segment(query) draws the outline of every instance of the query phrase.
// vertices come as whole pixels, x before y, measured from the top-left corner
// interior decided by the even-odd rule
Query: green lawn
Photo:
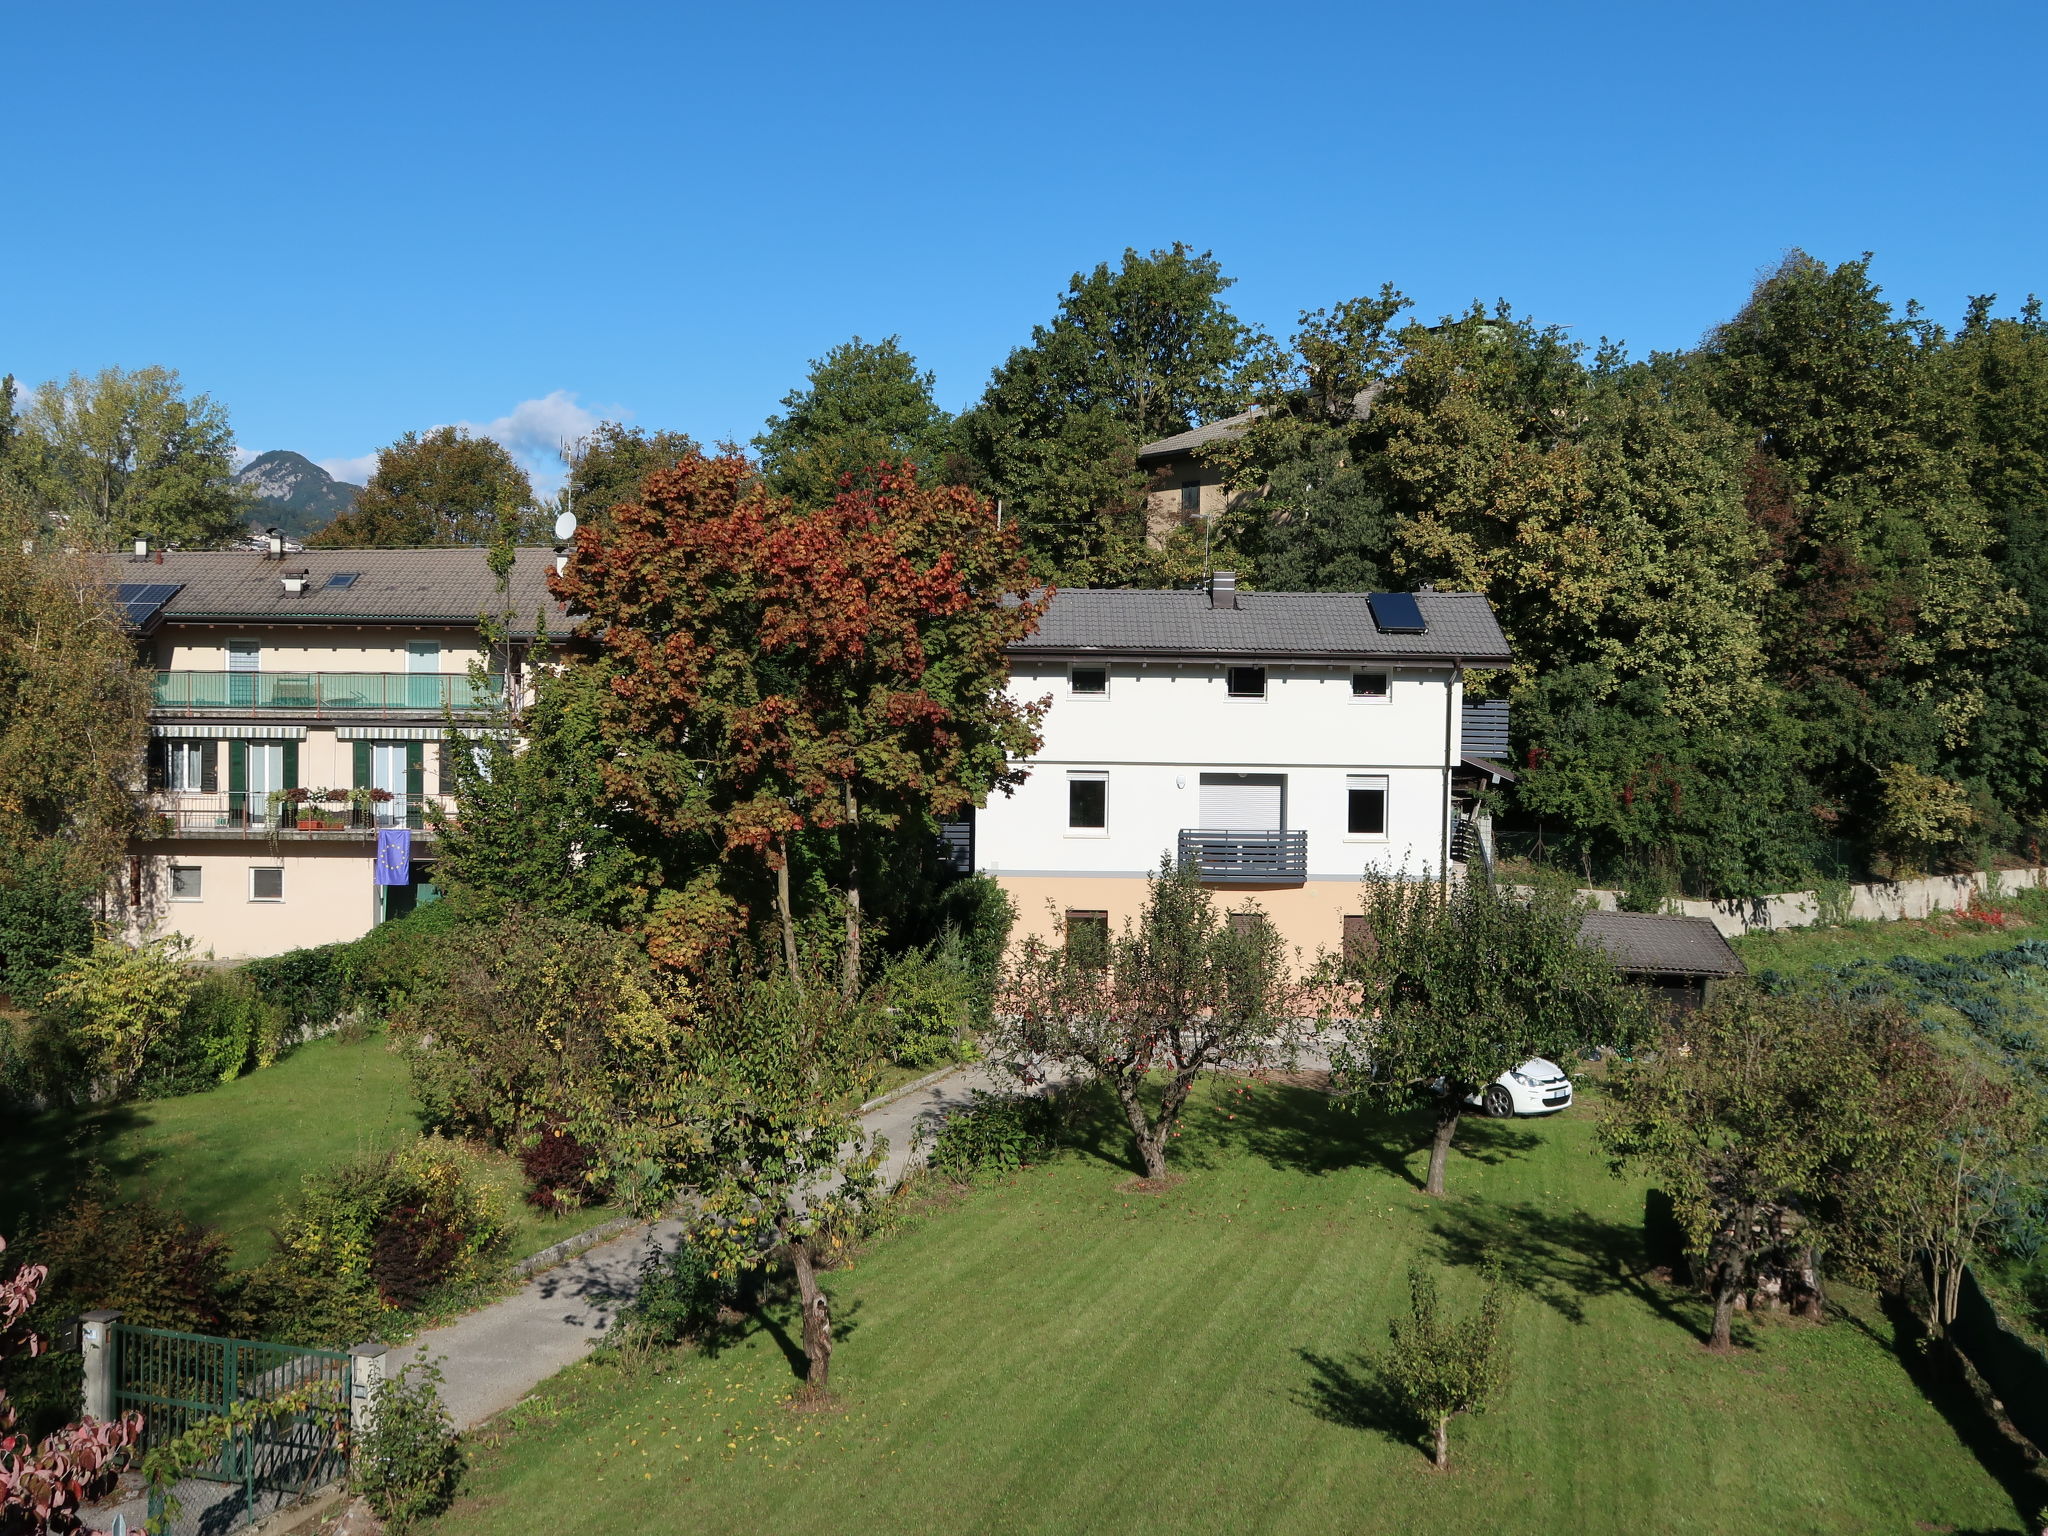
[[[1929,920],[1859,921],[1832,927],[1813,927],[1747,934],[1730,941],[1753,974],[1771,968],[1795,977],[1818,966],[1842,965],[1864,957],[1879,961],[1902,954],[1935,960],[1958,955],[1967,957],[2011,947],[2022,939],[2048,937],[2040,919],[2045,915],[2041,897],[2031,892],[2007,908],[2007,926],[2000,929],[1943,915]]]
[[[1549,1122],[1467,1124],[1443,1203],[1420,1195],[1413,1125],[1352,1118],[1299,1089],[1207,1092],[1178,1148],[1186,1180],[1163,1197],[1129,1192],[1117,1137],[926,1213],[829,1279],[841,1325],[833,1375],[844,1411],[798,1416],[783,1405],[795,1381],[786,1334],[755,1332],[714,1358],[686,1352],[633,1376],[602,1360],[568,1370],[479,1438],[470,1490],[437,1528],[444,1533],[795,1530],[841,1533],[993,1532],[1610,1533],[1871,1533],[2018,1529],[2014,1499],[1906,1375],[1884,1318],[1864,1299],[1847,1297],[1852,1316],[1820,1327],[1765,1322],[1733,1358],[1704,1354],[1698,1305],[1643,1278],[1642,1186],[1612,1178],[1592,1149],[1589,1107]],[[1453,1472],[1433,1474],[1416,1438],[1379,1405],[1358,1354],[1382,1343],[1412,1260],[1454,1266],[1446,1291],[1462,1302],[1482,1256],[1498,1256],[1529,1290],[1513,1332],[1513,1382],[1498,1411],[1455,1425]]]
[[[383,1150],[419,1133],[419,1122],[405,1065],[379,1034],[349,1040],[333,1037],[301,1046],[273,1065],[209,1092],[31,1117],[0,1133],[0,1143],[11,1166],[32,1171],[0,1188],[0,1235],[23,1229],[94,1161],[111,1170],[129,1192],[145,1186],[186,1215],[229,1236],[238,1266],[254,1265],[270,1251],[269,1231],[306,1173],[358,1155]],[[606,1218],[608,1211],[583,1212],[569,1218],[549,1218],[521,1204],[509,1252],[521,1258]]]

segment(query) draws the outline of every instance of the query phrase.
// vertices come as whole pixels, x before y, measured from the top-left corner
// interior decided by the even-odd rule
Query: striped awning
[[[151,735],[161,738],[187,738],[233,740],[304,740],[307,730],[303,725],[231,723],[170,724],[155,724],[151,726]]]
[[[335,736],[338,741],[440,741],[446,736],[448,728],[441,726],[373,725],[341,725],[336,727]],[[457,727],[462,734],[476,736],[487,734],[488,727]]]

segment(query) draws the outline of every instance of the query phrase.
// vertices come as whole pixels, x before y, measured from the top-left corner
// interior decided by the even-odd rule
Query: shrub
[[[1014,907],[1000,885],[985,875],[975,875],[952,882],[942,893],[937,903],[939,923],[958,935],[962,961],[973,980],[973,1002],[976,1028],[986,1028],[992,1021],[994,1001],[1009,936],[1016,916]]]
[[[1390,1397],[1413,1415],[1432,1436],[1433,1462],[1440,1470],[1448,1465],[1448,1424],[1457,1413],[1482,1413],[1505,1385],[1508,1367],[1510,1294],[1498,1270],[1489,1270],[1480,1306],[1472,1317],[1454,1321],[1443,1317],[1434,1277],[1418,1266],[1409,1270],[1411,1299],[1410,1318],[1390,1323],[1391,1346],[1379,1359],[1379,1376]]]
[[[269,1066],[280,1055],[289,1025],[285,1010],[265,998],[247,975],[231,971],[202,976],[177,1023],[161,1033],[148,1045],[138,1088],[149,1096],[201,1091],[232,1080],[246,1071]]]
[[[279,955],[245,962],[239,972],[265,1001],[281,1010],[294,1030],[321,1029],[332,1023],[347,1007],[350,967],[355,946],[343,943],[291,950]]]
[[[716,1335],[721,1311],[733,1303],[737,1293],[733,1282],[719,1277],[702,1249],[685,1238],[670,1253],[653,1253],[643,1262],[639,1291],[620,1314],[622,1336],[646,1347],[670,1347],[687,1342],[701,1342]]]
[[[437,1296],[488,1279],[495,1269],[511,1224],[508,1195],[474,1150],[430,1134],[395,1154],[359,1159],[306,1177],[296,1204],[279,1227],[277,1251],[251,1278],[251,1299],[272,1332],[295,1342],[341,1345],[375,1335],[395,1312],[412,1311]]]
[[[39,1007],[51,978],[68,960],[91,951],[93,930],[87,896],[66,879],[61,858],[53,853],[42,857],[5,856],[0,872],[0,991],[9,994],[17,1008]]]
[[[565,1129],[558,1126],[543,1130],[533,1145],[521,1153],[518,1160],[529,1182],[526,1201],[545,1212],[560,1213],[576,1210],[589,1201],[601,1201],[609,1192],[609,1181],[592,1176],[598,1165],[594,1151]]]
[[[973,1058],[975,1050],[970,1033],[976,1021],[978,1001],[976,981],[965,959],[965,947],[956,932],[948,931],[939,942],[895,957],[886,963],[879,986],[891,1025],[889,1052],[894,1060],[908,1067],[933,1067]]]
[[[437,1362],[413,1362],[381,1384],[370,1426],[357,1447],[351,1465],[351,1482],[394,1536],[400,1536],[420,1520],[442,1513],[452,1501],[464,1470],[466,1456],[438,1391],[444,1377]]]
[[[189,960],[190,943],[181,935],[169,935],[139,946],[100,941],[87,954],[70,959],[52,978],[46,1002],[78,1046],[94,1078],[117,1093],[132,1089],[151,1046],[180,1019],[197,985],[198,977]]]
[[[95,1168],[68,1197],[64,1208],[28,1245],[35,1259],[50,1270],[42,1298],[64,1316],[99,1308],[119,1309],[125,1322],[147,1327],[206,1333],[221,1333],[233,1319],[236,1292],[225,1237],[194,1224],[147,1192],[123,1201],[112,1177],[104,1168]]]
[[[976,1091],[968,1109],[947,1119],[930,1142],[929,1168],[943,1177],[965,1180],[980,1174],[1013,1172],[1049,1156],[1058,1142],[1059,1108],[1049,1096],[994,1095]]]

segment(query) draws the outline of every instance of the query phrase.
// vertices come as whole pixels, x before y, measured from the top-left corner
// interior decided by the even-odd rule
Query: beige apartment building
[[[218,959],[252,957],[352,938],[435,897],[431,805],[445,802],[443,760],[449,718],[477,717],[499,697],[519,701],[539,626],[566,633],[563,611],[545,591],[553,551],[521,548],[502,588],[482,549],[283,551],[276,542],[267,552],[144,552],[109,558],[109,573],[151,676],[148,819],[111,896],[112,918],[134,938],[176,931]],[[379,883],[375,873],[381,841],[390,875],[406,854],[403,883]],[[488,616],[503,639],[487,645],[482,625]]]

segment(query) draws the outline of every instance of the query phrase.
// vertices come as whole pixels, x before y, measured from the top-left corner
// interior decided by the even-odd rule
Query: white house
[[[1232,573],[1217,573],[1207,591],[1060,591],[1034,635],[1011,649],[1012,691],[1023,700],[1051,697],[1040,751],[1013,797],[995,796],[975,820],[972,862],[1006,889],[1019,912],[1019,931],[1053,939],[1134,916],[1162,855],[1194,861],[1234,909],[1250,900],[1305,953],[1340,943],[1366,866],[1440,874],[1461,857],[1457,802],[1478,778],[1509,775],[1464,741],[1476,722],[1462,700],[1465,670],[1509,665],[1508,645],[1485,597],[1472,593],[1358,594],[1238,593]],[[1505,752],[1504,722],[1496,707],[1480,716],[1486,753]]]

